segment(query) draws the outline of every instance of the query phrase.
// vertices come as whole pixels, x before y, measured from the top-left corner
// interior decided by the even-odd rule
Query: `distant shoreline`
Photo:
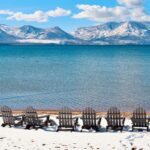
[[[45,114],[54,115],[58,115],[58,114],[60,110],[56,110],[44,109],[38,109],[36,110],[39,115]],[[121,114],[125,117],[130,118],[131,117],[133,112],[132,112],[126,111],[128,112],[121,112]],[[14,109],[12,110],[14,114],[20,114],[24,112],[24,109]],[[72,114],[75,115],[82,115],[82,109],[81,111],[77,110],[72,110]],[[107,114],[107,112],[102,112],[98,111],[96,112],[97,116],[106,116]],[[147,115],[150,115],[150,112],[147,112]]]
[[[150,46],[150,44],[109,44],[111,45],[107,44],[101,45],[103,44],[99,45],[101,44],[97,45],[99,44],[62,44],[48,43],[0,43],[0,45],[5,45],[16,46],[14,45],[19,46],[29,46],[27,45],[31,46],[35,46],[33,45],[38,46],[36,45],[43,46],[47,46],[45,45],[50,46]]]

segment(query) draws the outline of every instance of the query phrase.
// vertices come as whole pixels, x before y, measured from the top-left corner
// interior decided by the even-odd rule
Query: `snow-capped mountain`
[[[117,23],[119,22],[113,22],[105,23],[100,25],[89,27],[85,27],[79,28],[74,32],[74,36],[86,41],[90,41],[93,45],[94,43],[97,44],[150,44],[150,22],[139,22],[132,21],[128,22],[123,22]]]
[[[21,27],[12,27],[2,24],[0,26],[0,43],[45,43],[66,44],[89,44],[94,45],[123,44],[150,44],[150,22],[139,22],[132,21],[128,22],[110,22],[102,24],[95,26],[87,27],[83,27],[79,28],[71,34],[68,33],[62,30],[61,28],[57,27],[43,29],[28,25],[25,25]]]
[[[11,36],[9,37],[14,36],[16,38],[16,42],[27,43],[54,43],[59,44],[72,43],[76,43],[77,41],[77,39],[75,37],[59,28],[59,27],[48,28],[46,29],[38,28],[33,26],[27,25],[25,25],[21,27],[10,27],[6,25],[0,25],[0,30],[9,35]],[[1,39],[0,37],[0,41],[1,43]]]
[[[12,35],[7,34],[7,33],[0,29],[0,43],[14,43],[18,38]]]

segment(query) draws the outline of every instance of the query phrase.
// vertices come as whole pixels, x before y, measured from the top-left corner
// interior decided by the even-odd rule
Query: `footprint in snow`
[[[7,137],[0,137],[0,140],[2,140]]]

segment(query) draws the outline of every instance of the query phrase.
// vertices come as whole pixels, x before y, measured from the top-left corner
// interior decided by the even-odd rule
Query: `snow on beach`
[[[107,132],[105,130],[106,125],[106,121],[103,117],[101,124],[102,127],[100,132],[95,132],[91,130],[90,131],[84,130],[83,132],[79,132],[80,128],[80,126],[75,132],[65,131],[54,132],[57,127],[57,126],[53,127],[49,127],[44,129],[33,130],[35,129],[28,130],[20,128],[16,128],[12,127],[13,128],[5,127],[6,128],[0,127],[0,150],[56,150],[89,150],[91,149],[96,150],[109,150],[113,149],[120,150],[130,150],[136,148],[134,149],[141,150],[150,150],[150,133],[145,131],[143,132],[131,132],[131,121],[127,118],[125,122],[125,127],[123,132],[111,132],[113,131]],[[55,116],[51,116],[51,119],[58,123],[58,122]],[[0,125],[2,122],[2,118],[0,118]],[[80,124],[82,124],[82,122],[80,119]]]

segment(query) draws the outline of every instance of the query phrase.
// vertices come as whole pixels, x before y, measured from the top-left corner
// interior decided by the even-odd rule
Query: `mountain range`
[[[150,44],[150,22],[143,22],[130,21],[126,22],[109,22],[94,26],[86,27],[82,27],[77,29],[71,33],[67,33],[67,32],[58,27],[49,28],[43,29],[44,28],[39,28],[29,25],[25,25],[21,27],[12,27],[2,24],[0,26],[0,43],[36,43],[57,44],[75,44],[86,45],[84,44],[93,45],[116,45],[137,44]]]

